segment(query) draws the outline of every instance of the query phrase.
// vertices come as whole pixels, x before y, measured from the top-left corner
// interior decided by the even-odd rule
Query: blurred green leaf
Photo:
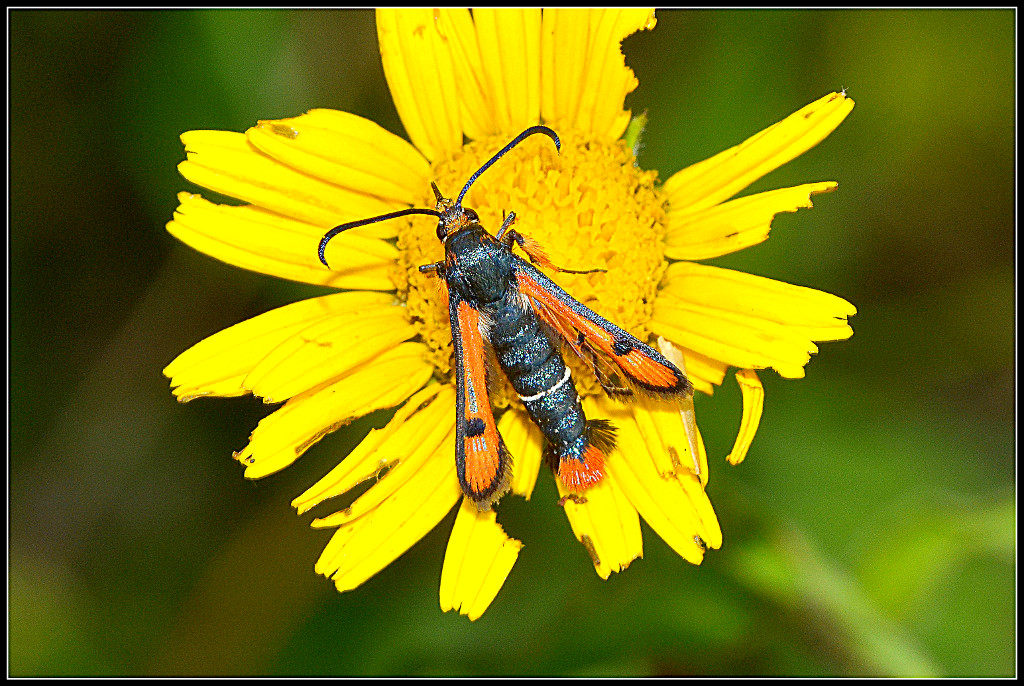
[[[9,574],[9,676],[17,677],[60,676],[74,676],[118,673],[118,669],[110,663],[93,640],[91,623],[95,615],[95,608],[79,583],[62,569],[21,556],[10,559]]]
[[[877,547],[873,554],[864,559],[861,576],[876,604],[890,616],[902,618],[928,601],[946,577],[957,572],[970,559],[979,555],[990,556],[1012,565],[1015,549],[1016,506],[1013,500],[1005,500],[988,507],[950,505],[942,509],[933,509],[928,504],[911,507],[898,518],[902,526],[886,532],[886,545]]]
[[[939,674],[938,667],[926,657],[908,632],[879,612],[856,578],[830,564],[813,549],[810,542],[793,529],[783,529],[767,542],[754,543],[734,551],[727,564],[738,579],[788,610],[801,613],[823,641],[841,652],[848,652],[851,664],[849,673],[861,675],[911,676],[934,676]]]

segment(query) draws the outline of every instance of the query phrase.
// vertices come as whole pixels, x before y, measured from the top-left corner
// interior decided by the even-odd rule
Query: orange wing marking
[[[499,435],[487,395],[485,359],[482,337],[479,328],[479,312],[463,301],[459,306],[458,315],[463,351],[463,386],[465,390],[465,415],[460,420],[465,422],[466,431],[464,436],[465,472],[466,481],[475,493],[484,493],[500,475]]]

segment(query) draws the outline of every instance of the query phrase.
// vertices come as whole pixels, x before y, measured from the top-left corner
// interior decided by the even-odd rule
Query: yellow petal
[[[545,121],[557,126],[569,126],[604,139],[615,139],[623,134],[631,114],[623,109],[624,97],[638,85],[635,75],[625,64],[620,44],[625,37],[639,30],[652,28],[656,22],[653,10],[638,8],[622,9],[578,10],[567,9],[545,10],[543,32],[544,56],[542,77],[543,107],[542,114]]]
[[[692,394],[677,400],[678,411],[671,413],[657,412],[652,417],[657,428],[656,432],[669,454],[674,472],[681,468],[690,469],[679,456],[678,439],[673,438],[680,435],[685,436],[685,447],[692,465],[691,471],[698,477],[702,486],[706,486],[708,479],[706,452],[696,423],[694,402]],[[683,350],[666,339],[659,336],[657,340],[658,349],[689,378],[685,357]],[[642,412],[644,406],[634,407],[634,414],[639,428],[643,431]],[[674,442],[665,442],[660,436],[667,436]],[[665,403],[657,403],[656,406],[663,410]]]
[[[450,537],[445,556],[440,585],[440,605],[443,612],[454,609],[474,620],[480,617],[493,600],[510,572],[522,547],[522,542],[507,536],[496,520],[496,513],[493,509],[483,512],[468,498],[464,497]]]
[[[575,122],[578,103],[588,60],[588,41],[592,23],[600,10],[572,8],[548,8],[543,11],[542,22],[542,84],[541,94],[542,116],[546,123],[558,129],[570,126]]]
[[[451,51],[433,8],[399,9],[377,9],[377,28],[382,62],[393,100],[412,143],[430,160],[441,160],[462,147],[463,137],[458,90]]]
[[[276,346],[310,324],[342,315],[346,312],[368,307],[394,306],[393,295],[377,293],[354,292],[336,294],[314,298],[290,304],[267,312],[223,330],[203,340],[182,353],[162,371],[169,377],[176,396],[183,402],[205,395],[240,395],[249,392],[240,385],[245,375]],[[225,388],[222,384],[232,381],[236,384]]]
[[[349,542],[359,529],[350,526],[339,528],[328,542],[314,566],[315,573],[324,575],[329,578],[337,569],[338,565],[333,562],[343,555]]]
[[[632,70],[627,67],[621,49],[623,39],[636,31],[653,28],[656,22],[653,9],[639,8],[613,9],[605,9],[601,22],[597,25],[592,46],[593,64],[589,67],[580,107],[579,121],[585,126],[590,112],[590,129],[599,136],[615,139],[622,135],[630,119],[630,113],[622,110],[625,97],[637,87],[638,82]]]
[[[347,232],[337,236],[328,248],[331,270],[320,264],[317,252],[324,230],[311,224],[290,219],[258,207],[218,205],[192,194],[180,193],[174,220],[167,225],[168,232],[195,249],[232,265],[270,275],[316,285],[365,290],[394,290],[394,285],[388,275],[397,259],[397,249],[384,241]]]
[[[719,547],[721,539],[721,531],[710,503],[697,476],[688,470],[679,473],[661,474],[644,438],[638,428],[630,407],[615,404],[603,397],[593,396],[583,401],[588,415],[609,417],[616,424],[618,447],[606,464],[607,472],[643,518],[678,554],[694,564],[700,564],[706,547]]]
[[[831,93],[739,144],[713,157],[679,171],[665,182],[664,187],[672,209],[694,211],[714,206],[728,199],[758,179],[808,150],[829,135],[845,118],[853,108],[854,102],[843,94]]]
[[[707,456],[705,445],[698,427],[694,425],[696,437],[696,444],[698,455],[698,460],[701,471],[701,475],[699,475],[699,480],[702,487],[706,487],[709,475]]]
[[[262,153],[249,143],[244,134],[224,131],[189,131],[180,136],[186,148],[187,160],[178,165],[179,173],[192,182],[231,197],[235,197],[268,210],[326,229],[344,222],[382,214],[400,208],[403,204],[341,187],[292,168]],[[354,230],[361,235],[379,237],[395,236],[395,228],[386,222]]]
[[[839,340],[853,335],[846,318],[857,313],[856,307],[840,297],[825,292],[739,271],[688,262],[678,262],[669,266],[662,280],[659,297],[742,313],[797,329],[802,333],[812,330],[828,337],[813,340]]]
[[[672,490],[680,488],[686,500],[693,505],[702,526],[698,531],[699,540],[695,539],[696,544],[705,548],[720,549],[722,542],[722,532],[717,517],[701,483],[693,474],[683,474],[668,482]]]
[[[406,484],[369,513],[346,526],[341,527],[335,535],[339,540],[339,544],[327,547],[316,565],[316,572],[332,577],[338,590],[343,592],[355,588],[392,562],[428,533],[454,506],[462,494],[457,480],[454,461],[451,457],[454,453],[454,436],[444,442]]]
[[[853,305],[834,295],[732,270],[685,262],[670,265],[666,272],[654,309],[652,330],[681,345],[728,364],[747,369],[774,367],[783,377],[798,378],[803,377],[803,367],[817,348],[813,341],[840,340],[853,334],[845,318],[857,312]]]
[[[732,464],[736,465],[743,461],[756,433],[763,410],[764,393],[762,384],[754,370],[737,370],[735,377],[741,389],[743,410],[740,429],[738,433],[732,450],[726,459]]]
[[[313,521],[310,525],[316,528],[325,528],[345,525],[355,521],[375,509],[400,489],[407,487],[428,459],[433,459],[442,442],[450,443],[455,435],[455,425],[450,413],[447,421],[436,421],[422,432],[417,443],[406,443],[400,457],[394,458],[386,463],[391,467],[385,472],[378,471],[376,483],[347,507],[340,511]],[[449,459],[455,461],[454,450]],[[387,459],[385,455],[381,454],[381,459]]]
[[[803,368],[817,348],[814,343],[782,325],[765,320],[660,297],[656,304],[650,326],[653,332],[733,366],[745,368],[774,368],[785,378],[803,378]]]
[[[493,110],[493,100],[489,93],[490,87],[485,75],[480,53],[476,27],[468,8],[440,8],[439,13],[439,28],[449,45],[458,86],[460,113],[466,136],[476,139],[498,133]]]
[[[591,558],[597,573],[602,579],[607,579],[612,572],[618,572],[628,567],[631,562],[643,555],[642,538],[637,511],[616,483],[615,478],[609,471],[599,483],[587,489],[580,495],[571,495],[556,478],[556,482],[566,515],[576,538],[583,544]],[[618,459],[617,454],[607,457],[608,463]]]
[[[341,315],[317,321],[297,332],[268,353],[246,376],[243,385],[259,397],[271,397],[280,402],[351,370],[416,335],[417,331],[408,320],[406,308],[387,305],[352,310]]]
[[[513,460],[513,472],[511,484],[512,492],[530,499],[536,482],[541,461],[543,438],[539,429],[524,411],[509,408],[498,422],[498,429]]]
[[[423,197],[430,178],[429,163],[412,145],[369,120],[350,113],[326,109],[314,109],[301,116],[271,121],[262,121],[246,132],[247,140],[262,152],[292,168],[350,190],[406,204],[415,204]]]
[[[687,472],[696,475],[703,485],[707,480],[707,465],[701,463],[699,441],[695,430],[693,438],[693,442],[696,453],[690,447],[691,440],[688,433],[681,408],[673,403],[663,403],[655,401],[641,401],[633,404],[632,410],[637,427],[649,450],[658,473],[665,475]]]
[[[681,345],[676,341],[672,341],[680,350],[684,358],[687,377],[693,384],[696,390],[712,395],[714,390],[714,386],[719,385],[723,382],[725,374],[729,367],[727,363],[708,357]]]
[[[774,215],[783,212],[795,212],[798,208],[812,208],[811,195],[835,190],[837,184],[833,182],[821,182],[766,192],[744,197],[697,211],[689,209],[667,212],[666,256],[673,259],[688,260],[706,259],[728,254],[764,241],[768,236]]]
[[[490,96],[495,122],[499,131],[514,134],[540,121],[540,57],[541,9],[475,8],[473,14],[486,86],[485,94]]]
[[[263,419],[252,433],[249,444],[235,457],[246,464],[246,478],[258,478],[280,470],[292,463],[307,449],[329,433],[357,418],[376,410],[394,406],[404,401],[427,382],[433,373],[433,367],[425,360],[426,346],[419,343],[403,343],[369,363],[358,368],[333,383],[312,389],[290,399],[279,409]]]
[[[304,493],[293,500],[292,505],[301,515],[325,500],[345,493],[358,484],[379,475],[382,470],[389,469],[409,454],[409,446],[418,445],[431,434],[434,427],[447,423],[454,427],[455,397],[454,389],[450,385],[434,383],[429,385],[409,398],[383,429],[373,429],[337,466]]]

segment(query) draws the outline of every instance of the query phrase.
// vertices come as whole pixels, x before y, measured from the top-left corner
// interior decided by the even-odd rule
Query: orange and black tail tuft
[[[568,491],[579,492],[600,482],[605,474],[605,459],[615,447],[615,428],[608,420],[588,420],[584,434],[570,444],[563,446],[549,446],[547,452],[548,463],[557,471],[558,477]]]

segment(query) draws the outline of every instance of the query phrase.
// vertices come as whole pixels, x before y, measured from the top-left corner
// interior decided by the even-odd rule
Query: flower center
[[[462,204],[477,211],[482,225],[495,234],[502,223],[503,212],[516,212],[515,230],[541,244],[555,265],[572,270],[603,269],[607,272],[582,275],[546,272],[551,278],[583,304],[645,341],[657,288],[664,271],[664,198],[654,187],[658,173],[637,168],[634,157],[622,141],[597,142],[573,131],[563,131],[561,154],[543,135],[528,139],[507,154],[475,182]],[[421,216],[398,222],[399,260],[392,277],[415,325],[431,350],[432,361],[443,379],[450,380],[452,346],[447,299],[436,275],[419,273],[418,266],[443,260],[444,251],[434,232],[435,221]],[[472,141],[452,156],[431,166],[433,179],[442,193],[454,200],[472,174],[508,141],[505,136]],[[601,391],[592,371],[571,353],[565,355],[580,395]],[[502,387],[492,389],[492,402],[500,408],[518,400],[502,376]],[[421,206],[433,208],[433,196],[427,188]]]

